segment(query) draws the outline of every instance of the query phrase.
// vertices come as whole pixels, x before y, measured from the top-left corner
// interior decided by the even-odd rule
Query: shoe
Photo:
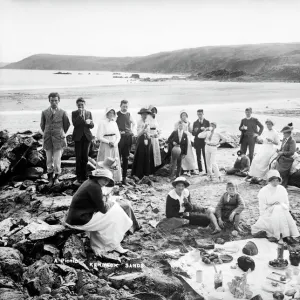
[[[114,251],[119,252],[117,253],[123,254],[127,253],[129,250],[128,249],[124,249],[121,245],[118,245],[115,249],[114,247]]]
[[[49,173],[47,174],[49,183],[47,185],[49,188],[53,186],[54,181],[53,180],[53,173]]]
[[[60,175],[56,174],[55,174],[54,178],[53,181],[54,179],[53,185],[57,185],[61,182],[58,180],[58,176]]]
[[[123,185],[127,186],[128,184],[126,179],[125,177],[122,181],[122,185]]]

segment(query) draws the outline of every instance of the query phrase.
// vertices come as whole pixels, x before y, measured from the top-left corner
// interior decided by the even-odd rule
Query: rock
[[[7,175],[10,169],[11,163],[9,159],[5,157],[0,159],[0,176],[4,176]]]
[[[25,285],[27,288],[30,295],[31,296],[40,295],[50,290],[48,288],[52,289],[51,288],[53,284],[54,280],[54,273],[50,270],[49,265],[45,262],[41,260],[37,261],[33,264],[34,265],[29,266],[27,270],[24,274],[25,281]]]
[[[59,180],[74,180],[76,179],[76,175],[75,174],[67,173],[68,174],[61,175],[59,178]]]
[[[225,240],[221,238],[217,238],[215,241],[216,244],[220,244],[221,245],[225,244]]]
[[[21,253],[17,250],[12,248],[6,247],[0,247],[0,264],[3,274],[9,276],[16,281],[20,281],[22,277],[23,271],[23,267],[22,263],[23,257]]]
[[[54,246],[55,245],[45,244],[43,247],[44,252],[49,253],[56,257],[57,256],[59,255],[60,252],[61,251]]]
[[[296,142],[296,143],[300,143],[300,132],[293,132],[292,135]]]
[[[76,290],[78,295],[95,294],[97,293],[97,290],[107,286],[107,282],[105,280],[101,279],[100,279],[96,276],[90,273],[79,271],[78,274],[78,279],[76,283]]]
[[[145,176],[137,183],[141,185],[141,184],[145,184],[149,186],[153,186],[153,182],[151,181],[149,177]]]
[[[65,147],[63,151],[62,158],[62,160],[67,160],[71,157],[75,157],[76,156],[75,153],[75,148],[73,147]]]
[[[208,250],[210,249],[214,249],[215,245],[214,241],[210,239],[197,239],[196,242],[199,248],[207,249]]]
[[[77,258],[75,259],[81,260],[87,257],[86,256],[86,255],[83,242],[82,241],[78,236],[73,234],[68,239],[65,244],[62,253],[63,251],[63,257],[66,259]]]
[[[16,202],[14,203],[20,204],[29,205],[32,199],[32,194],[26,191],[22,193],[16,197],[14,201]]]
[[[9,137],[9,132],[6,130],[1,130],[0,133],[0,147],[8,141]]]
[[[1,223],[0,221],[0,237],[6,236],[11,230],[12,227],[16,224],[16,220],[15,220],[12,218],[6,218],[8,219],[4,219]]]
[[[75,286],[78,279],[77,271],[73,268],[63,264],[56,264],[55,266],[56,272],[62,276],[63,276],[65,284],[68,284],[68,286]]]
[[[3,300],[23,300],[27,299],[26,295],[22,292],[20,291],[7,288],[0,288],[0,299]]]
[[[37,200],[40,202],[39,211],[44,211],[50,214],[58,211],[67,211],[67,210],[70,206],[72,199],[72,197],[68,196],[60,196],[52,198],[51,198],[43,196],[42,197],[38,197]]]
[[[25,190],[29,187],[33,185],[35,185],[35,183],[33,181],[29,180],[25,180],[20,187],[20,190]]]
[[[175,218],[164,218],[158,223],[156,227],[160,229],[165,231],[169,231],[174,229],[179,228],[189,223],[189,221],[185,219]]]
[[[36,149],[34,149],[30,151],[29,152],[27,157],[27,161],[32,165],[36,167],[44,167],[44,166],[46,163],[46,159],[44,153],[45,152],[39,151]]]
[[[257,295],[251,298],[251,300],[263,300],[263,299],[260,294]]]
[[[51,294],[52,296],[56,296],[60,295],[65,296],[70,293],[70,291],[68,287],[67,286],[63,286],[59,288],[52,291]]]
[[[59,211],[54,213],[45,215],[46,216],[39,218],[42,220],[51,225],[60,224],[63,222],[66,215],[67,214],[63,211]]]
[[[166,300],[166,298],[158,294],[152,293],[137,293],[139,294],[134,294],[133,297],[137,299],[144,300]]]
[[[38,179],[42,176],[44,171],[43,168],[39,167],[31,167],[27,169],[26,168],[25,174],[26,178],[31,179],[33,180]]]
[[[220,145],[220,148],[237,148],[239,145],[239,137],[237,135],[226,132],[222,132],[222,136],[223,134],[226,139],[226,141],[225,143]]]
[[[31,223],[10,237],[10,241],[13,243],[17,243],[25,239],[26,240],[34,241],[41,240],[54,236],[59,233],[63,231],[65,229],[64,226],[60,225],[50,225],[45,222],[41,220],[36,220]]]

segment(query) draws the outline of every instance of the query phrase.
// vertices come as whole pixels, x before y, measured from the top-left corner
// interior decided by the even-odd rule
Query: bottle
[[[223,286],[223,276],[221,270],[219,273],[215,273],[214,280],[214,286],[215,290],[218,289],[218,288]]]
[[[280,238],[278,242],[277,255],[277,259],[283,259],[284,247],[284,243],[282,238],[282,234],[280,234]]]

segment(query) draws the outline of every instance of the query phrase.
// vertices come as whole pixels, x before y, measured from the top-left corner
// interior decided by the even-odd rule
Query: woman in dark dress
[[[150,176],[150,148],[151,144],[150,133],[150,125],[146,117],[152,112],[145,108],[142,108],[138,113],[141,117],[137,124],[137,142],[132,169],[132,176],[137,176],[140,180],[145,176]]]

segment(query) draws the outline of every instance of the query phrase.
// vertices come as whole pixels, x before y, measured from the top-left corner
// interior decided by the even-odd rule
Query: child
[[[250,161],[249,157],[239,150],[237,153],[238,157],[235,162],[234,166],[232,169],[226,170],[226,174],[229,175],[235,175],[243,177],[246,177],[250,168]]]
[[[216,228],[213,234],[219,233],[224,226],[224,221],[226,221],[234,224],[234,229],[239,232],[243,232],[239,225],[241,212],[244,210],[245,206],[244,202],[241,197],[237,190],[236,185],[232,182],[228,182],[226,187],[226,191],[221,198],[216,208],[215,214],[218,220],[219,227]]]

